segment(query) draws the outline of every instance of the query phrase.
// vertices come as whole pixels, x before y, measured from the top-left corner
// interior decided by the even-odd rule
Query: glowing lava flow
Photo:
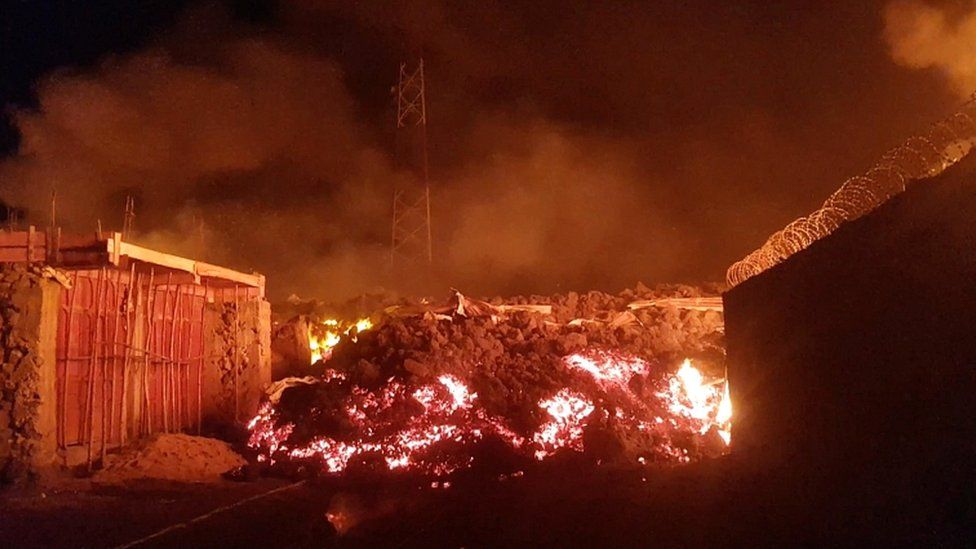
[[[480,403],[478,395],[457,375],[443,374],[428,383],[411,385],[392,377],[374,391],[354,384],[341,373],[332,372],[319,382],[331,394],[339,395],[324,402],[326,407],[301,410],[293,417],[302,422],[317,418],[332,418],[321,425],[337,425],[298,439],[298,432],[309,433],[309,424],[299,431],[294,423],[284,421],[273,403],[265,403],[256,417],[248,424],[251,446],[259,450],[262,461],[293,460],[316,463],[326,472],[341,473],[354,463],[389,470],[412,470],[440,476],[472,464],[470,446],[491,436],[503,442],[514,452],[540,461],[561,452],[586,452],[584,434],[591,424],[600,425],[610,421],[619,428],[628,429],[647,442],[638,461],[644,464],[646,455],[659,462],[688,462],[697,450],[687,441],[715,430],[725,444],[729,444],[732,413],[728,385],[723,379],[709,380],[686,359],[676,372],[654,371],[648,363],[638,358],[597,351],[567,356],[563,362],[570,376],[577,380],[572,387],[563,387],[536,403],[540,418],[537,428],[519,434],[506,417],[489,413]]]
[[[348,419],[361,427],[355,440],[338,440],[327,436],[316,437],[300,447],[290,448],[285,442],[294,430],[294,424],[277,425],[276,411],[267,403],[249,425],[251,432],[249,445],[262,450],[272,461],[287,458],[319,461],[325,471],[336,473],[344,471],[354,458],[381,460],[389,470],[411,468],[442,476],[470,463],[470,459],[461,455],[439,456],[435,459],[426,459],[426,452],[439,443],[468,444],[482,439],[488,434],[494,434],[514,448],[521,446],[524,440],[482,409],[473,407],[477,395],[455,376],[441,375],[437,384],[422,385],[409,393],[405,384],[392,380],[378,392],[371,392],[355,386],[343,406]],[[423,411],[402,419],[403,409],[410,399],[420,405]],[[333,378],[342,384],[343,378]]]
[[[593,404],[580,394],[564,388],[551,398],[543,400],[539,403],[539,407],[545,409],[550,417],[533,436],[533,440],[540,448],[534,452],[536,459],[541,460],[552,455],[561,448],[567,448],[582,451],[583,422],[594,410]]]

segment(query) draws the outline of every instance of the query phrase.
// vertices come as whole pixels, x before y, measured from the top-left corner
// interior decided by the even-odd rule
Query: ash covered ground
[[[323,325],[350,327],[330,339],[327,357],[311,366],[312,377],[286,379],[270,390],[272,396],[249,426],[251,443],[262,463],[279,467],[304,467],[329,473],[404,471],[444,478],[463,468],[503,475],[516,474],[537,462],[552,459],[579,459],[594,463],[677,464],[724,453],[728,442],[731,410],[724,378],[723,323],[717,289],[670,285],[648,288],[641,285],[616,295],[595,292],[476,301],[457,292],[441,304],[402,300],[370,315],[370,327],[358,330],[352,320],[340,322],[309,309],[279,329],[279,337],[303,344],[300,334],[309,333],[315,347],[317,330]]]

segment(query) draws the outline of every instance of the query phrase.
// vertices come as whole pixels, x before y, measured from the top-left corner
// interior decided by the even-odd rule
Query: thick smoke
[[[4,196],[11,202],[28,206],[32,213],[45,212],[51,192],[56,189],[59,221],[71,230],[93,231],[99,218],[105,228],[118,228],[125,195],[132,194],[137,201],[137,241],[171,251],[198,256],[239,267],[298,277],[292,287],[336,277],[331,270],[320,271],[324,258],[343,258],[345,253],[336,241],[369,242],[373,228],[366,220],[383,216],[392,174],[385,156],[367,143],[367,132],[355,122],[353,106],[336,65],[327,60],[287,50],[268,40],[235,39],[216,45],[197,63],[178,59],[166,48],[105,61],[98,69],[77,74],[54,74],[39,85],[40,111],[17,113],[23,143],[18,156],[3,165]]]
[[[885,10],[885,37],[890,46],[892,56],[895,61],[906,66],[920,69],[933,68],[943,74],[953,89],[961,96],[969,96],[976,88],[976,2],[971,1],[949,5],[938,6],[919,0],[898,0],[888,4]]]
[[[596,5],[570,10],[546,1],[520,7],[488,1],[473,3],[288,3],[264,26],[245,26],[207,9],[192,12],[143,51],[104,59],[98,66],[54,73],[36,84],[39,109],[14,113],[23,140],[18,154],[0,163],[0,199],[28,207],[31,222],[44,226],[52,190],[57,190],[59,222],[71,230],[118,229],[126,194],[136,197],[136,242],[267,275],[273,298],[300,295],[339,299],[391,283],[387,275],[392,187],[404,174],[394,169],[390,90],[398,62],[420,46],[427,60],[436,287],[458,286],[473,294],[512,293],[621,288],[637,282],[721,280],[728,265],[791,219],[815,206],[844,179],[950,106],[953,100],[926,76],[897,69],[886,56],[878,9],[845,4],[820,18],[797,23],[791,10],[740,10],[704,2],[678,6]]]

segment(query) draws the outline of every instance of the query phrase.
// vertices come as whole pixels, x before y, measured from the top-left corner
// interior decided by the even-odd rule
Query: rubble
[[[447,303],[412,302],[385,308],[376,327],[336,344],[329,360],[314,367],[330,379],[313,385],[303,381],[280,391],[280,402],[251,423],[252,429],[265,431],[251,437],[255,446],[301,448],[327,437],[330,451],[353,453],[343,441],[356,439],[359,430],[375,434],[414,422],[413,431],[436,428],[440,420],[455,426],[447,431],[469,433],[472,440],[482,440],[489,432],[506,439],[512,447],[542,444],[531,439],[549,421],[545,404],[558,393],[566,402],[585,402],[585,428],[552,426],[553,432],[583,437],[572,445],[604,460],[683,461],[725,449],[714,430],[677,440],[671,426],[649,424],[669,414],[664,396],[668,379],[689,356],[710,380],[724,378],[724,340],[722,312],[713,306],[719,289],[664,284],[653,289],[641,286],[615,295],[598,292],[476,300],[455,291]],[[617,387],[601,384],[598,376],[567,363],[568,356],[578,354],[641,364]],[[419,393],[447,400],[422,412],[394,403],[397,399],[420,400]],[[455,385],[461,386],[471,402],[449,401]],[[382,402],[358,420],[351,411],[378,401]],[[348,455],[331,464],[333,471],[345,467]],[[392,469],[408,458],[387,458]],[[362,395],[363,402],[350,404],[350,395]],[[275,426],[291,426],[285,430],[268,428],[273,416]],[[467,441],[466,435],[456,435],[454,441]]]
[[[628,310],[628,304],[639,299],[703,297],[705,291],[694,287],[671,284],[650,290],[645,288],[614,295],[597,292],[548,296],[519,297],[491,302],[479,302],[455,293],[453,304],[428,310],[433,314],[403,316],[392,314],[372,330],[359,335],[358,342],[342,342],[335,349],[329,367],[341,371],[351,371],[362,382],[411,372],[407,365],[422,364],[425,374],[451,373],[467,377],[476,370],[506,370],[524,361],[558,362],[561,356],[587,348],[608,349],[624,352],[655,362],[675,362],[688,356],[706,359],[711,362],[720,361],[723,351],[722,316],[720,312],[681,309],[673,302],[663,302],[661,306]],[[518,309],[518,307],[547,307],[551,314]],[[438,318],[433,315],[451,310],[452,316]],[[361,360],[370,363],[371,367],[359,368]]]

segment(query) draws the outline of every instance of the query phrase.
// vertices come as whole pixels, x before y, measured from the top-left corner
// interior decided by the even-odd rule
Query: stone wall
[[[241,301],[239,310],[234,302],[220,302],[208,304],[204,324],[206,365],[203,378],[203,414],[205,423],[211,425],[224,425],[246,421],[256,413],[264,388],[271,382],[270,315],[270,304],[263,300]]]
[[[26,266],[6,266],[0,267],[0,351],[2,355],[0,366],[0,481],[5,483],[24,479],[45,466],[53,465],[56,459],[56,377],[55,373],[57,316],[60,293],[60,285]]]

